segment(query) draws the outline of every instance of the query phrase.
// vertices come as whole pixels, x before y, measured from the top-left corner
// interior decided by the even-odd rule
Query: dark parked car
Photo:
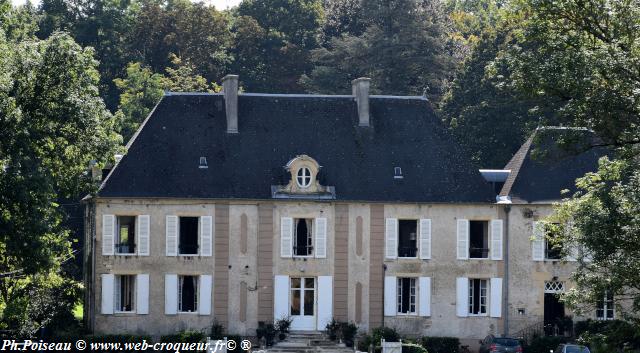
[[[480,341],[481,347],[480,345],[479,353],[519,353],[523,352],[522,346],[518,340],[514,338],[502,337],[496,337],[492,335],[488,335],[485,339]]]
[[[590,352],[589,348],[581,345],[569,344],[560,344],[553,353],[590,353]]]

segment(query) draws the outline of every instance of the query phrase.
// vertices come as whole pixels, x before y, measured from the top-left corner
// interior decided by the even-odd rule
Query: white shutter
[[[384,283],[384,316],[396,316],[397,312],[397,277],[393,276],[385,276]]]
[[[491,223],[491,260],[503,260],[503,220],[492,220]]]
[[[293,243],[293,219],[289,217],[281,217],[281,237],[280,241],[281,249],[280,248],[281,257],[292,257]]]
[[[165,314],[169,315],[173,315],[177,314],[178,300],[178,276],[175,274],[165,274]]]
[[[456,311],[458,317],[467,317],[469,310],[469,279],[466,277],[460,277],[456,279]]]
[[[469,221],[466,219],[457,219],[457,259],[461,260],[465,260],[469,258]]]
[[[327,218],[316,218],[315,221],[316,225],[315,226],[315,258],[326,258],[327,226]],[[325,327],[324,325],[319,327]]]
[[[200,256],[212,256],[213,231],[213,225],[212,227],[213,222],[211,216],[201,216],[200,219]]]
[[[115,227],[115,215],[103,215],[102,220],[102,255],[114,255]]]
[[[101,304],[101,313],[106,315],[113,314],[114,310],[114,296],[115,298],[114,288],[115,276],[112,274],[102,274],[101,277],[101,285],[102,283],[101,292],[102,299]]]
[[[139,314],[149,314],[149,274],[138,274],[136,277],[136,312]]]
[[[211,307],[212,285],[212,275],[201,275],[200,278],[198,302],[199,307],[197,312],[201,315],[211,315]]]
[[[166,256],[177,256],[178,240],[178,217],[173,215],[169,215],[171,216],[166,216]]]
[[[289,288],[290,284],[289,281],[289,277],[284,275],[276,275],[274,281],[274,320],[283,319],[281,318],[289,317]]]
[[[502,278],[491,278],[490,285],[490,297],[491,295],[490,304],[490,317],[501,317],[502,301]]]
[[[427,317],[431,315],[431,277],[419,277],[419,289],[418,287],[419,294],[419,315]]]
[[[545,245],[545,241],[543,229],[543,223],[535,221],[533,223],[533,239],[531,243],[532,247],[532,257],[533,261],[543,261],[544,259]]]
[[[393,259],[397,258],[398,254],[398,220],[395,218],[386,218],[385,243],[385,257],[389,259]]]
[[[139,215],[137,218],[138,227],[137,228],[138,237],[137,238],[137,251],[138,255],[143,256],[149,256],[150,248],[150,219],[149,215]]]
[[[420,219],[420,259],[431,259],[431,219]]]
[[[325,328],[330,321],[332,320],[333,316],[333,276],[318,276],[318,322],[317,324],[319,329]]]

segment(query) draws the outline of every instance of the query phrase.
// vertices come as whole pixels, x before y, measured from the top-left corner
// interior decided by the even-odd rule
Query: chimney
[[[362,77],[356,79],[352,81],[352,95],[355,97],[357,104],[359,120],[359,126],[363,126],[367,127],[370,126],[369,103],[369,98],[370,78]]]
[[[225,107],[227,123],[227,133],[238,133],[238,85],[239,75],[226,75],[222,80],[223,91],[225,103]]]

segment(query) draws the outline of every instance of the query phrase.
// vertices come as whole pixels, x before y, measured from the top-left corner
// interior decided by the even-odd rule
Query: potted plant
[[[280,341],[285,339],[291,325],[292,321],[293,320],[289,317],[287,316],[276,320],[275,328],[279,333],[279,337]]]

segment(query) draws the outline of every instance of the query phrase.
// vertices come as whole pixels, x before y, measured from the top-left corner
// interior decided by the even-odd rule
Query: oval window
[[[310,170],[306,167],[302,167],[298,170],[297,175],[297,183],[300,187],[304,188],[308,187],[311,183],[311,174]]]

